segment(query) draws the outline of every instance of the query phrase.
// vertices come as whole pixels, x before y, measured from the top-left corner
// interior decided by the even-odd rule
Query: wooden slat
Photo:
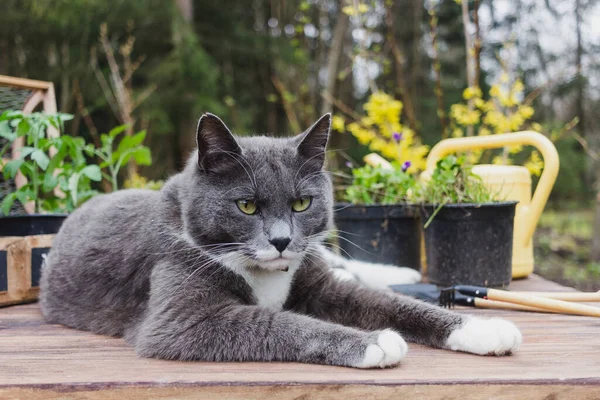
[[[36,304],[0,308],[0,398],[52,398],[68,396],[86,398],[142,398],[206,398],[225,397],[234,399],[341,398],[463,398],[552,398],[600,398],[600,318],[509,311],[462,309],[458,311],[483,316],[496,316],[511,319],[523,331],[524,343],[517,353],[508,357],[485,357],[433,349],[413,344],[400,367],[383,370],[368,370],[290,363],[222,363],[180,362],[138,358],[133,350],[121,339],[101,336],[45,323]],[[515,282],[511,289],[546,291],[570,290],[537,277]]]
[[[29,89],[48,90],[52,84],[51,82],[35,80],[2,75],[0,75],[0,86],[11,86],[25,89]]]
[[[8,291],[0,293],[0,306],[30,302],[37,299],[39,292],[39,288],[31,286],[32,269],[31,261],[32,249],[37,248],[46,248],[51,247],[52,241],[55,235],[38,235],[22,237],[0,237],[0,251],[6,251]]]
[[[240,400],[308,400],[312,399],[327,400],[354,399],[413,400],[417,399],[440,400],[456,399],[467,400],[497,399],[558,400],[562,399],[593,400],[600,399],[600,387],[591,385],[541,385],[537,384],[525,385],[492,385],[484,384],[462,385],[401,385],[397,386],[368,384],[331,385],[272,385],[250,386],[206,386],[200,387],[192,385],[162,386],[158,385],[154,386],[145,385],[121,387],[117,386],[102,387],[96,386],[61,388],[0,388],[0,398],[7,399],[49,400],[54,399],[97,399],[101,400],[176,399],[212,400],[217,399]]]

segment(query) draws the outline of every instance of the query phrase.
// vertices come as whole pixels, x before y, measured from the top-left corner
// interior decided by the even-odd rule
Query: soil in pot
[[[0,236],[26,236],[46,234],[53,234],[57,233],[68,214],[31,214],[29,215],[21,215],[0,217]]]
[[[481,204],[452,204],[442,207],[424,231],[428,281],[441,286],[450,286],[460,284],[504,288],[511,282],[512,268],[512,255],[514,220],[516,201]],[[421,208],[421,218],[425,223],[439,206],[424,204]]]
[[[355,259],[369,262],[390,264],[420,270],[421,258],[421,231],[418,210],[411,206],[403,205],[359,205],[337,204],[334,219],[340,237],[339,244],[342,249],[342,255]]]

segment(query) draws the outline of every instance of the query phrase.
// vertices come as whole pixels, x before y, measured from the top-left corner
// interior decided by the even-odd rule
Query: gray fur
[[[169,179],[161,191],[125,190],[96,197],[69,216],[55,239],[42,275],[40,300],[42,312],[48,321],[111,336],[123,336],[141,356],[183,360],[234,361],[290,361],[350,366],[359,364],[368,345],[377,343],[377,335],[383,329],[392,328],[408,340],[441,348],[453,330],[463,325],[462,316],[406,298],[365,288],[356,283],[338,281],[319,255],[318,247],[332,225],[332,184],[322,165],[331,116],[326,115],[306,132],[294,138],[234,137],[217,117],[207,114],[201,118],[198,131],[199,152],[191,158],[185,170]],[[294,274],[282,308],[262,307],[244,274]],[[290,255],[288,271],[270,261],[260,261],[257,253],[274,251],[270,241],[282,232],[292,240],[282,255]],[[236,207],[235,200],[255,198],[261,210],[255,215],[245,215]],[[313,196],[312,204],[305,212],[291,211],[291,201],[302,196]],[[225,253],[236,256],[223,262]]]

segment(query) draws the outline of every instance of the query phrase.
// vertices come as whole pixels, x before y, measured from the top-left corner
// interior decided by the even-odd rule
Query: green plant
[[[472,172],[472,167],[466,164],[464,155],[459,157],[452,155],[443,158],[438,161],[429,181],[425,182],[418,193],[418,202],[425,204],[430,204],[438,206],[424,227],[427,228],[435,216],[444,205],[449,204],[461,204],[470,203],[479,204],[498,201],[497,196],[485,187],[481,178]]]
[[[405,203],[409,202],[417,189],[417,183],[414,176],[405,171],[410,167],[410,163],[401,164],[394,162],[391,169],[366,165],[352,170],[352,184],[346,188],[344,196],[345,200],[355,204],[386,204]]]
[[[83,152],[86,145],[83,138],[67,136],[46,137],[46,129],[53,127],[61,131],[65,121],[72,119],[72,115],[62,114],[49,115],[40,113],[26,114],[19,111],[6,111],[0,117],[0,136],[8,141],[0,151],[0,166],[5,179],[14,179],[19,172],[27,179],[26,183],[16,191],[8,194],[2,201],[1,208],[7,215],[13,203],[17,200],[24,205],[30,202],[34,203],[36,212],[69,212],[85,201],[99,193],[91,188],[91,181],[101,181],[101,171],[98,165],[88,164]],[[2,157],[17,139],[23,137],[24,145],[20,149],[18,158],[5,162]]]
[[[125,124],[114,128],[106,134],[100,134],[101,147],[97,148],[90,144],[85,147],[86,152],[90,155],[94,155],[101,160],[100,167],[109,172],[102,172],[102,176],[111,183],[113,191],[118,190],[118,174],[121,169],[132,157],[138,165],[150,165],[152,161],[150,149],[142,144],[146,136],[146,131],[141,131],[131,136],[124,136],[119,140],[116,150],[114,148],[117,138],[124,133],[127,127]]]

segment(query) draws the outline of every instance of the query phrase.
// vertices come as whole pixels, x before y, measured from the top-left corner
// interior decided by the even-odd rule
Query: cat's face
[[[313,245],[322,241],[331,224],[332,216],[332,186],[328,175],[323,170],[325,151],[330,125],[330,115],[325,115],[304,133],[293,138],[275,138],[259,137],[235,138],[219,118],[207,113],[200,120],[198,130],[198,150],[197,161],[193,166],[193,185],[189,189],[190,201],[185,209],[187,232],[196,243],[205,247],[208,252],[234,268],[259,268],[269,270],[284,270],[298,266],[306,254],[312,250]]]

